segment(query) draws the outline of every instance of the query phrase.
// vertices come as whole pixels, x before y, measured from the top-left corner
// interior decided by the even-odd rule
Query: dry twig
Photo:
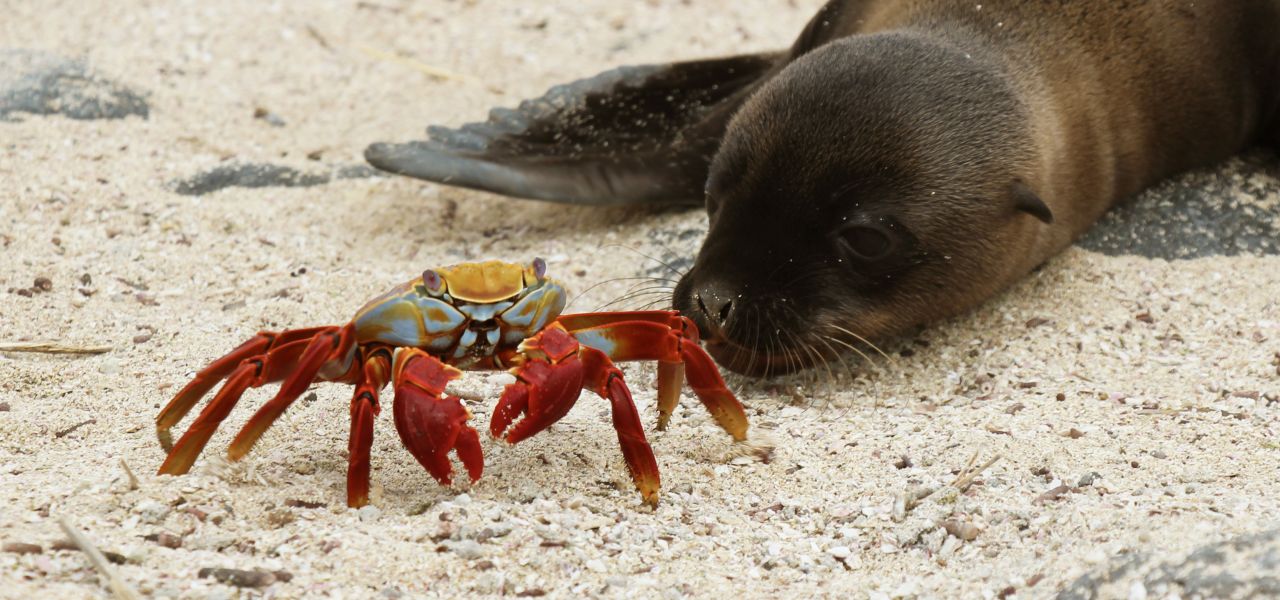
[[[126,582],[119,578],[115,570],[99,550],[77,529],[71,526],[64,517],[59,517],[58,522],[60,526],[66,534],[89,559],[93,565],[106,580],[115,597],[121,600],[139,600],[142,598]]]
[[[357,46],[360,51],[373,59],[396,63],[418,71],[435,78],[447,80],[464,81],[464,77],[448,71],[434,67],[413,59],[400,56],[379,49],[364,45]]]
[[[93,355],[107,353],[113,349],[109,346],[75,346],[67,345],[56,342],[0,342],[0,352],[31,353],[82,355]]]
[[[121,457],[120,461],[120,465],[124,471],[129,481],[130,491],[139,489],[139,481],[125,460]]]

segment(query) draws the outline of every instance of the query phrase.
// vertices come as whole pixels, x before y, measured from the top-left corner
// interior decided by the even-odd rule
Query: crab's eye
[[[872,262],[884,259],[890,255],[894,248],[894,239],[889,231],[877,225],[858,225],[847,228],[841,232],[840,237],[843,244],[848,252],[858,259],[865,262]]]
[[[444,282],[440,275],[435,270],[425,270],[422,275],[423,285],[430,294],[438,296],[444,292]]]
[[[535,257],[532,262],[533,271],[536,279],[542,279],[546,273],[546,265],[545,260],[539,257]]]

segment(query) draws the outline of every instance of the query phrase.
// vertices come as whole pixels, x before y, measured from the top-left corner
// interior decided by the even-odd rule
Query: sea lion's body
[[[966,310],[1004,288],[1071,243],[1111,206],[1174,173],[1221,160],[1252,143],[1280,144],[1280,0],[1063,0],[1057,1],[837,0],[827,3],[788,52],[675,65],[576,83],[566,109],[538,100],[425,145],[371,147],[370,162],[397,172],[520,196],[575,202],[691,201],[705,194],[712,223],[703,249],[675,292],[674,304],[704,327],[721,362],[742,371],[790,370],[822,359],[858,337],[878,338]]]

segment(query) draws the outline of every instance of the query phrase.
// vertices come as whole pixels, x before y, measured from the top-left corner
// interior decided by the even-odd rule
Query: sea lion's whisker
[[[856,340],[867,345],[887,360],[891,362],[896,362],[894,358],[885,352],[876,345],[864,337],[836,324],[828,323],[827,326],[844,333],[852,337]]]
[[[682,277],[686,275],[686,272],[679,270],[667,262],[644,253],[633,247],[618,243],[601,246],[602,249],[612,247],[622,248],[640,256],[653,261],[664,267],[670,272]],[[666,247],[662,248],[669,251]]]
[[[847,348],[860,356],[866,361],[871,364],[873,364],[871,357],[855,346],[836,337],[829,337],[830,340]]]
[[[671,296],[671,288],[663,286],[652,286],[631,291],[596,308],[595,311],[601,311],[607,309],[613,308],[630,301],[654,295],[660,295],[659,300],[669,300]]]
[[[857,378],[855,371],[845,361],[848,353],[838,353],[840,362],[848,369],[851,387]],[[854,407],[854,403],[850,402],[841,414],[839,418],[843,420]],[[822,335],[824,345],[829,341],[840,342],[829,335]],[[836,349],[829,344],[828,345],[835,353]]]
[[[585,296],[589,292],[601,286],[622,281],[627,281],[640,280],[643,282],[665,282],[674,284],[679,282],[673,280],[639,276],[641,277],[625,277],[613,278],[598,282],[589,286],[581,292],[576,294],[566,305],[566,311],[578,300]]]

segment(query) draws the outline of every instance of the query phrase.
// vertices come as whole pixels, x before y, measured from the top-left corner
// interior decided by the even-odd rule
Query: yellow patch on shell
[[[475,263],[466,263],[454,266],[434,269],[446,283],[446,290],[455,299],[475,303],[492,303],[513,297],[520,293],[526,285],[526,266],[499,261],[486,261]]]

